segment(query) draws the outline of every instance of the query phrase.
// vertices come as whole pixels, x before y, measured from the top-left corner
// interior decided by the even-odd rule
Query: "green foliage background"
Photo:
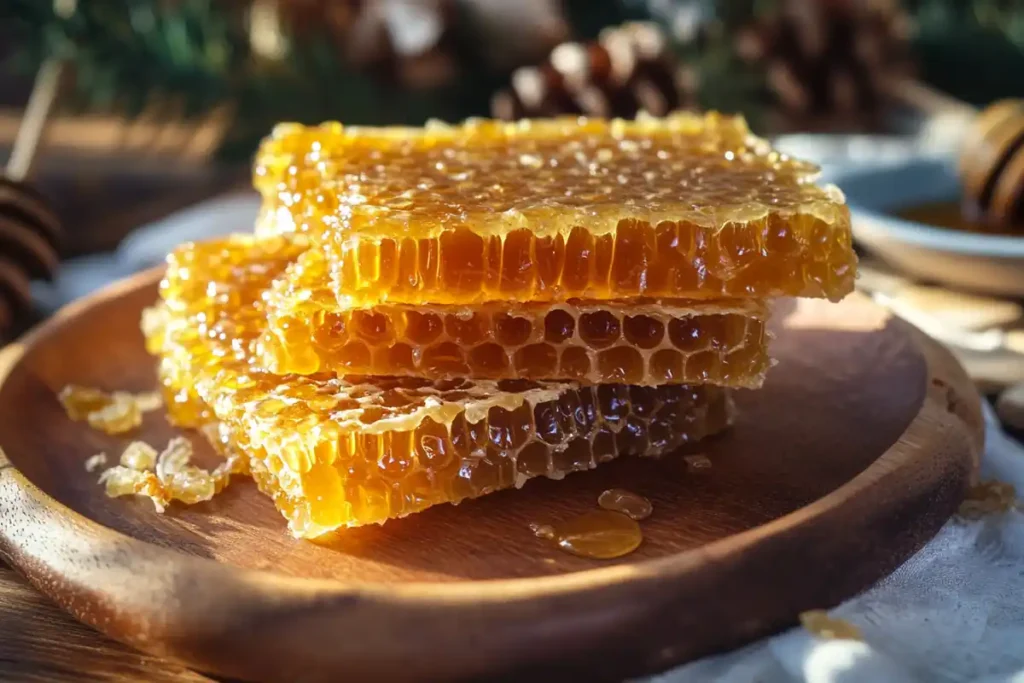
[[[452,85],[429,89],[404,88],[348,67],[328,35],[308,35],[290,42],[284,59],[269,61],[253,55],[240,2],[227,0],[80,0],[72,13],[61,15],[62,3],[45,0],[4,0],[0,20],[13,23],[15,34],[26,37],[13,67],[31,71],[48,57],[58,56],[75,64],[78,107],[138,114],[155,96],[171,99],[183,116],[196,116],[229,102],[237,119],[220,153],[229,159],[247,155],[273,123],[280,120],[315,121],[337,119],[352,123],[419,123],[430,117],[451,120],[487,114],[491,95],[508,81],[509,71],[496,69],[480,56],[480,33],[464,0],[458,4],[453,30],[461,75]],[[1024,96],[1024,3],[1019,0],[906,0],[903,4],[914,23],[913,49],[923,81],[968,101],[981,104],[998,97]],[[740,64],[732,54],[733,33],[740,26],[774,10],[780,0],[562,0],[566,17],[576,39],[590,39],[604,27],[635,19],[667,20],[680,10],[695,12],[705,27],[701,42],[681,41],[674,48],[702,72],[701,102],[708,107],[753,112],[764,103],[763,76]]]

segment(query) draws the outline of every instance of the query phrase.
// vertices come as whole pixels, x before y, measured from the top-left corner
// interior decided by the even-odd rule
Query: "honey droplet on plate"
[[[683,458],[688,472],[697,472],[708,469],[712,467],[712,462],[706,455],[700,454],[688,455]]]
[[[555,535],[554,529],[551,525],[532,523],[528,526],[536,537],[549,540],[554,539]]]
[[[650,501],[641,495],[622,489],[608,489],[601,493],[598,499],[599,506],[604,509],[624,514],[633,520],[643,520],[650,516],[654,510]]]
[[[551,530],[551,538],[561,549],[581,557],[596,559],[610,559],[620,557],[632,552],[642,543],[642,532],[637,522],[623,514],[607,510],[598,510],[580,515],[549,527],[536,525],[535,534],[540,535],[539,530],[546,528]]]

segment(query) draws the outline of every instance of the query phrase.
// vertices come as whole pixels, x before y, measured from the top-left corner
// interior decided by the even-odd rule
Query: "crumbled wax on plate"
[[[109,497],[136,495],[150,498],[157,512],[163,513],[171,501],[179,501],[187,505],[191,505],[209,500],[226,486],[232,474],[244,471],[244,465],[237,455],[230,456],[212,471],[192,465],[191,460],[193,453],[192,443],[184,437],[173,437],[161,452],[144,442],[134,440],[124,450],[117,465],[103,471],[99,479]],[[87,462],[87,469],[92,470]]]
[[[163,401],[159,392],[132,393],[123,391],[107,392],[99,389],[74,385],[68,385],[59,392],[58,398],[70,418],[77,421],[86,421],[93,428],[111,435],[120,434],[133,430],[141,425],[143,414],[160,408]]]

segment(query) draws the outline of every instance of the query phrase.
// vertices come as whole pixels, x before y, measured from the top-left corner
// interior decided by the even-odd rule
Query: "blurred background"
[[[65,64],[59,97],[47,129],[39,181],[76,219],[65,246],[67,256],[112,247],[147,211],[111,217],[111,203],[167,206],[166,187],[187,202],[244,172],[256,144],[276,121],[422,124],[428,117],[455,121],[470,116],[522,117],[572,113],[631,116],[642,108],[657,114],[678,108],[740,111],[762,135],[798,130],[877,131],[912,125],[900,103],[902,81],[910,78],[975,105],[1024,92],[1024,3],[1012,0],[461,0],[4,0],[0,36],[0,148],[10,148],[37,72],[49,58]],[[122,198],[93,202],[90,195],[101,186],[120,189]],[[87,179],[74,164],[87,163]]]
[[[245,228],[255,202],[245,191],[254,148],[275,122],[337,120],[354,124],[420,124],[428,119],[459,120],[471,116],[516,117],[573,114],[630,117],[642,109],[659,115],[676,109],[741,111],[758,133],[829,166],[945,150],[942,138],[959,126],[934,127],[946,112],[970,113],[996,100],[1024,96],[1024,3],[1017,0],[159,0],[3,0],[0,19],[0,157],[9,160],[6,182],[0,184],[0,329],[7,338],[60,305],[118,277],[157,262],[180,239]]]

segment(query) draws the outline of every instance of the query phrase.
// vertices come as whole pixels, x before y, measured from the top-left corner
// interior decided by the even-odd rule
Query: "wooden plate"
[[[147,500],[107,499],[82,463],[98,450],[116,454],[125,440],[104,436],[66,418],[54,394],[67,383],[137,391],[154,387],[154,363],[144,352],[137,324],[141,308],[154,300],[157,273],[147,273],[72,307],[7,351],[0,387],[0,543],[5,557],[76,617],[147,651],[178,658],[198,668],[249,680],[424,680],[575,675],[604,680],[652,672],[788,627],[801,610],[832,606],[888,573],[930,538],[956,508],[975,470],[984,434],[978,398],[959,366],[935,344],[860,296],[838,305],[812,301],[780,307],[774,349],[779,361],[763,391],[739,395],[740,417],[732,431],[700,447],[714,462],[710,469],[689,473],[681,458],[620,460],[560,482],[544,480],[457,506],[442,506],[384,526],[346,531],[318,544],[293,540],[273,507],[247,482],[239,482],[209,503],[156,516]],[[599,492],[615,485],[650,497],[656,513],[642,525],[646,539],[638,551],[617,561],[591,561],[564,554],[531,534],[527,526],[594,509]],[[147,418],[140,437],[159,446],[176,432],[154,413]]]

